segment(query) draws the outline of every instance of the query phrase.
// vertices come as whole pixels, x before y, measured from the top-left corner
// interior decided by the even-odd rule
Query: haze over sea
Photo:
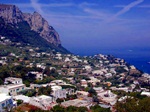
[[[129,64],[134,65],[140,70],[142,70],[142,71],[150,74],[150,48],[142,48],[126,49],[128,48],[121,49],[117,48],[119,49],[108,48],[110,49],[94,48],[91,47],[91,49],[72,49],[73,53],[83,56],[87,55],[89,56],[97,54],[107,54],[105,55],[109,54],[115,56],[115,57],[125,59]]]

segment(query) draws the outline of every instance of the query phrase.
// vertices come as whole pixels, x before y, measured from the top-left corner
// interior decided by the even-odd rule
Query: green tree
[[[96,106],[93,106],[90,108],[92,112],[110,112],[110,111],[109,107],[108,109],[100,107],[99,105],[94,105]]]
[[[53,107],[51,111],[54,112],[65,112],[65,108],[59,105],[57,105]]]

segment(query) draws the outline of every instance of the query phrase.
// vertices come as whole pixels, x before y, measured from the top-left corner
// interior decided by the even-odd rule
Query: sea
[[[130,64],[135,66],[137,68],[145,73],[146,73],[150,74],[150,48],[139,48],[129,49],[125,48],[119,49],[121,48],[115,49],[110,49],[112,48],[106,49],[102,49],[93,48],[89,49],[74,49],[73,52],[78,55],[83,56],[91,56],[97,54],[112,55],[118,58],[124,59],[124,60]]]

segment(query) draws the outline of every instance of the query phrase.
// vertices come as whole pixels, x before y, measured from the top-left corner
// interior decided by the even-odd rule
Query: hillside
[[[36,12],[32,14],[26,14],[21,12],[16,6],[12,5],[0,5],[0,35],[7,37],[12,41],[26,43],[24,44],[29,44],[35,47],[39,47],[43,49],[49,49],[64,53],[70,53],[64,48],[63,48],[60,42],[59,36],[57,32],[55,31],[53,27],[48,25],[48,23],[41,15]]]

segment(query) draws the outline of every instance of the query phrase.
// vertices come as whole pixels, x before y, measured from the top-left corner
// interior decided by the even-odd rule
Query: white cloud
[[[129,11],[130,11],[130,9],[143,2],[145,1],[143,0],[137,0],[133,2],[124,7],[123,8],[123,9],[114,15],[114,16],[107,20],[109,22],[113,21],[115,19],[119,16]]]

